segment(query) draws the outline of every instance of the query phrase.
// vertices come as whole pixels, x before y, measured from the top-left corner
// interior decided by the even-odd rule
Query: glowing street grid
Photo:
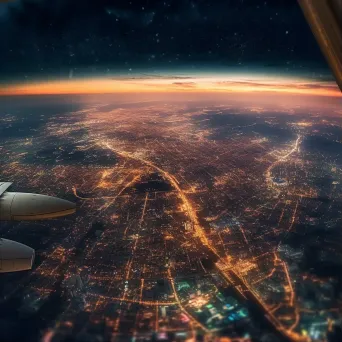
[[[36,322],[37,316],[45,315],[47,321],[34,326],[43,331],[42,340],[47,342],[78,335],[83,340],[126,341],[161,340],[250,341],[251,337],[272,336],[273,340],[323,341],[333,322],[341,319],[341,293],[336,290],[339,283],[338,276],[324,271],[324,265],[342,262],[341,234],[338,230],[341,222],[341,196],[342,158],[337,152],[341,147],[342,120],[335,110],[324,120],[315,108],[273,108],[195,103],[173,103],[145,102],[132,104],[95,104],[71,111],[64,108],[54,115],[41,114],[33,124],[27,124],[21,114],[8,112],[1,118],[0,125],[4,130],[21,127],[25,138],[4,136],[0,141],[0,151],[4,158],[0,174],[3,180],[15,182],[16,189],[60,196],[78,202],[77,215],[62,220],[32,223],[1,224],[1,235],[27,243],[38,250],[35,269],[28,273],[3,275],[1,305],[20,299],[19,311],[23,318]],[[323,270],[313,267],[314,263],[322,265]]]

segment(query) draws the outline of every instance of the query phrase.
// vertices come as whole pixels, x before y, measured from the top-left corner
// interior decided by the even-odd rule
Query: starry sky
[[[2,49],[0,56],[0,78],[3,83],[42,81],[50,81],[54,79],[68,79],[81,77],[106,78],[125,75],[133,78],[146,77],[150,75],[175,75],[212,73],[216,74],[233,73],[257,73],[267,75],[284,75],[288,77],[302,76],[309,79],[324,80],[332,80],[332,76],[298,5],[296,0],[98,0],[94,1],[76,0],[14,0],[0,3],[0,42]]]

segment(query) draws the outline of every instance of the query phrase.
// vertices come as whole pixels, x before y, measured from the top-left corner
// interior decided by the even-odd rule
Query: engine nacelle
[[[59,217],[75,213],[76,205],[72,202],[54,197],[43,195],[30,193],[10,192],[4,192],[0,198],[0,220],[7,220],[26,221],[46,219]]]
[[[0,239],[0,273],[14,272],[27,270],[31,269],[34,261],[35,255],[35,250],[21,243],[10,240],[4,239]]]

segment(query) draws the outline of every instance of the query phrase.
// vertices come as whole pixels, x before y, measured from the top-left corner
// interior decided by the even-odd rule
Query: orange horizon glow
[[[280,79],[260,78],[240,79],[236,76],[234,77],[191,77],[183,79],[170,78],[126,79],[91,78],[87,79],[73,79],[45,82],[14,84],[6,85],[0,89],[0,96],[19,95],[62,95],[75,94],[138,93],[182,93],[186,92],[195,93],[256,93],[265,92],[319,96],[342,97],[342,95],[335,83],[331,82],[326,82],[310,81],[291,79]]]

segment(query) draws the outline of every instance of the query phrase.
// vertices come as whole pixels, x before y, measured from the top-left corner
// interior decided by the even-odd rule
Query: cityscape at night
[[[6,305],[6,319],[19,313],[19,319],[33,334],[45,327],[44,342],[75,336],[92,342],[99,335],[105,340],[121,341],[124,336],[133,335],[138,340],[148,339],[167,340],[171,334],[176,340],[202,339],[208,336],[228,336],[234,341],[249,341],[251,337],[270,335],[273,341],[291,338],[300,341],[323,339],[330,325],[340,319],[340,265],[342,258],[340,247],[341,158],[339,150],[342,123],[338,107],[329,109],[329,119],[323,119],[317,108],[287,107],[237,107],[232,99],[228,105],[198,102],[148,102],[103,104],[108,98],[103,98],[100,103],[73,104],[73,109],[52,97],[42,104],[34,99],[23,100],[17,107],[9,102],[14,114],[3,115],[1,126],[3,130],[1,147],[4,160],[1,177],[15,182],[15,187],[29,192],[39,188],[42,193],[63,196],[78,203],[77,216],[59,220],[34,223],[2,223],[1,230],[6,237],[27,243],[38,251],[33,272],[2,275],[2,305]],[[55,111],[32,120],[32,113],[54,107]],[[8,138],[15,132],[20,132],[20,137]]]
[[[296,1],[217,0],[213,1],[96,1],[96,5],[74,1],[23,0],[0,3],[0,29],[7,33],[0,40],[6,51],[0,58],[0,182],[12,182],[11,191],[45,194],[76,203],[76,213],[51,220],[31,221],[0,221],[1,238],[19,242],[36,250],[31,270],[0,274],[0,341],[85,342],[201,341],[208,342],[340,342],[342,336],[342,96]],[[250,20],[255,30],[246,30],[244,17]]]

